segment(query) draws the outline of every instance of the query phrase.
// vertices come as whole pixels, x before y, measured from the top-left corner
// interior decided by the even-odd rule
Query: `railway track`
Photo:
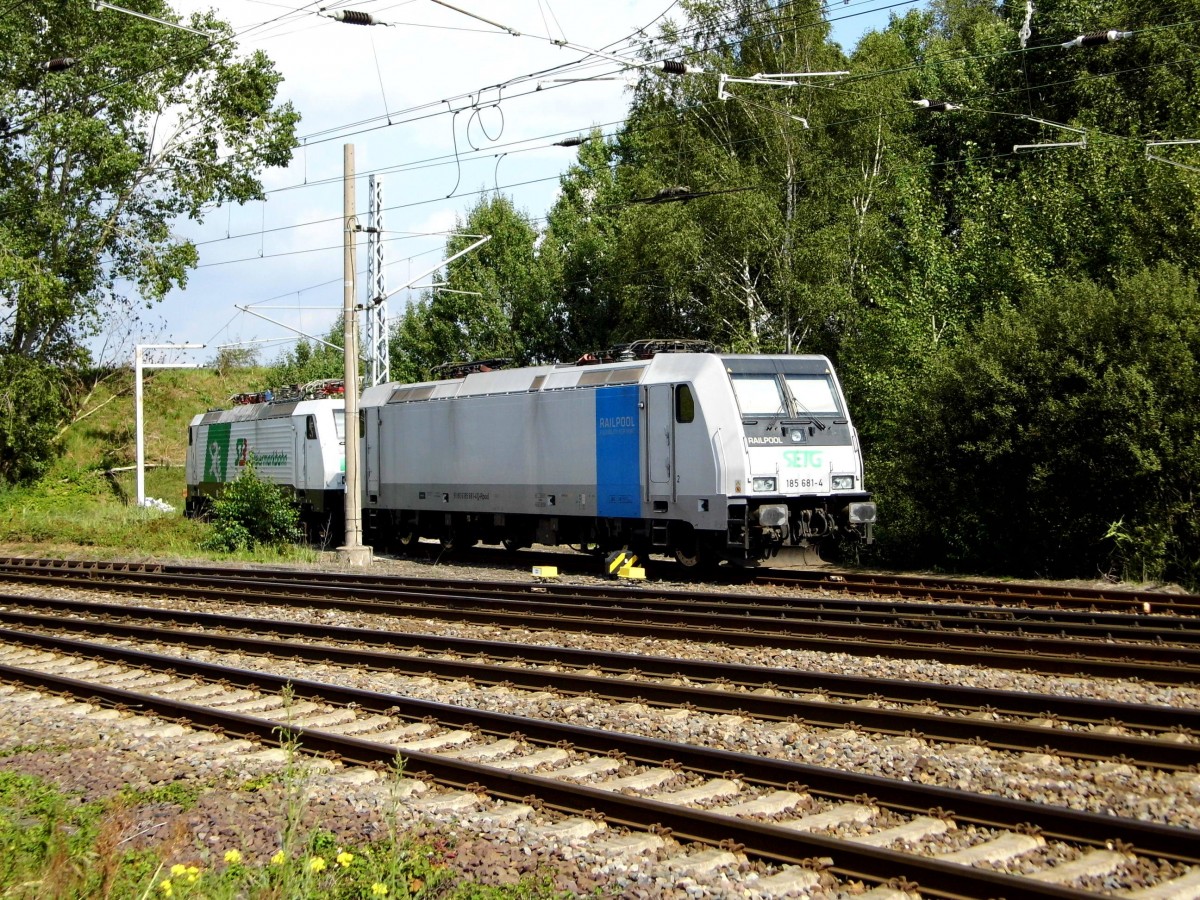
[[[1185,615],[1200,615],[1200,595],[1117,588],[1097,588],[930,575],[908,575],[896,573],[863,573],[841,568],[818,568],[807,570],[771,569],[769,562],[762,568],[749,570],[721,569],[706,574],[706,579],[718,583],[766,585],[828,593],[832,595],[929,600],[963,604],[1015,606],[1030,609],[1126,612],[1173,612]],[[594,576],[600,571],[593,556],[543,547],[514,553],[480,547],[458,555],[464,562],[484,564],[519,572],[528,571],[527,559],[557,564],[563,572]],[[683,582],[696,577],[673,562],[651,561],[659,573]],[[436,560],[444,554],[439,546],[427,542],[408,555],[417,559]]]
[[[197,566],[132,566],[120,564],[7,560],[0,563],[0,578],[27,583],[150,594],[166,591],[195,598],[236,598],[242,602],[318,605],[347,610],[391,612],[510,626],[603,631],[641,637],[671,637],[684,628],[696,639],[743,646],[760,644],[866,655],[896,656],[1103,677],[1141,677],[1168,684],[1186,684],[1200,680],[1200,618],[1187,616],[1000,609],[937,603],[847,601],[833,598],[759,597],[749,602],[745,596],[527,583],[395,578],[312,572],[311,584],[300,584],[301,575],[262,570],[229,571]]]
[[[755,576],[755,583],[849,595],[877,597],[917,598],[958,603],[1011,606],[1032,609],[1096,611],[1101,612],[1145,612],[1172,613],[1191,616],[1200,615],[1200,595],[1119,589],[1103,589],[1045,584],[1030,584],[921,575],[873,574],[846,572],[830,573],[819,570],[791,572],[765,570]]]
[[[740,845],[748,855],[780,865],[810,867],[814,858],[829,858],[837,875],[879,882],[901,877],[917,882],[924,893],[960,897],[1087,897],[1077,886],[1105,878],[1136,879],[1140,867],[1172,873],[1161,888],[1186,887],[1200,861],[1193,830],[830,769],[790,761],[428,701],[335,684],[52,635],[7,629],[0,633],[0,678],[43,690],[176,719],[272,743],[281,726],[295,733],[307,751],[334,754],[356,763],[387,763],[400,751],[413,778],[438,784],[460,795],[487,795],[518,806],[536,801],[577,819],[589,810],[613,824],[728,848]],[[1019,876],[993,867],[1025,854],[1052,862]],[[948,850],[939,841],[969,832],[972,840]]]
[[[325,663],[410,676],[431,676],[603,699],[799,723],[811,728],[860,729],[891,736],[919,735],[933,740],[986,745],[1009,752],[1050,752],[1075,759],[1124,760],[1139,765],[1181,770],[1200,764],[1200,710],[1089,700],[1005,691],[829,675],[825,673],[440,636],[399,634],[395,629],[336,626],[268,618],[35,597],[7,598],[0,612],[0,626],[146,642],[166,642],[178,647]],[[266,640],[246,635],[270,634]]]

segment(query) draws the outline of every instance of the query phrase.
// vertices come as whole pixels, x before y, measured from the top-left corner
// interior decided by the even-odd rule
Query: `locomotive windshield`
[[[839,406],[833,384],[828,375],[786,373],[781,381],[776,374],[760,373],[731,373],[731,379],[742,417],[772,417],[776,416],[797,417],[839,414]]]
[[[785,379],[799,414],[837,414],[839,410],[832,384],[826,375],[806,375],[786,374]]]
[[[768,416],[787,415],[789,407],[781,391],[778,380],[774,374],[733,374],[731,378],[738,404],[743,417],[750,416]]]
[[[345,413],[344,409],[337,409],[333,411],[336,436],[339,441],[345,441]]]

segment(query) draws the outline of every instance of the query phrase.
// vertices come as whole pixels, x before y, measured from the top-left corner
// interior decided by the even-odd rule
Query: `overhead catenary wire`
[[[447,197],[439,197],[388,207],[389,211],[438,202],[453,198],[477,196],[494,191],[552,181],[562,177],[558,174],[544,178],[529,180],[502,185],[496,185],[492,188],[461,193],[457,193]],[[1182,64],[1190,60],[1184,59],[1176,59],[1139,67],[1135,67],[1114,72],[1083,75],[1064,81],[1032,86],[1035,90],[1047,87],[1060,87],[1068,84],[1112,77],[1150,69]],[[269,231],[283,231],[323,224],[334,221],[341,221],[337,216],[324,219],[292,224],[271,229]],[[877,118],[876,115],[855,119],[841,119],[822,124],[823,127],[832,128]],[[218,238],[196,243],[197,246],[219,243],[226,240],[235,240],[240,238],[260,236],[260,232],[254,231],[226,238]],[[997,92],[966,98],[966,102],[973,102],[978,99],[994,98],[1023,90],[1025,88],[1015,88],[1010,90]],[[942,101],[925,101],[934,104],[934,109],[957,109],[958,105]],[[377,170],[382,172],[405,171],[408,163]],[[477,158],[494,158],[494,154],[486,154]],[[1000,113],[1004,115],[1011,115],[1021,118],[1031,118],[1009,113]],[[973,111],[982,113],[991,111],[978,109]],[[902,115],[898,109],[890,115]],[[436,167],[440,163],[432,162],[431,167]],[[1107,134],[1112,137],[1122,137],[1119,135]],[[541,146],[527,149],[543,149]],[[578,133],[579,128],[570,130]],[[780,115],[786,114],[780,109]],[[510,153],[523,151],[505,151]],[[335,179],[329,179],[330,184]]]
[[[1098,79],[1153,68],[1181,64],[1187,60],[1172,60],[1161,63],[1114,72],[1081,76],[1053,85],[1058,86],[1079,81]],[[273,254],[266,256],[246,257],[241,259],[202,264],[200,267],[226,265],[233,262],[246,262],[262,258],[272,258],[282,255],[299,255],[311,252],[323,252],[324,248],[313,248],[308,250],[292,251],[285,254]],[[501,186],[497,185],[495,189],[518,187],[557,180],[561,175],[555,175],[544,178],[533,179]],[[401,204],[387,208],[393,210],[415,207],[443,201],[450,198],[430,198],[424,200]],[[341,220],[335,218],[286,226],[271,230],[287,230],[314,224]],[[453,195],[457,197],[470,197],[489,193],[494,189],[483,189],[460,194]],[[826,124],[830,126],[850,124],[861,120],[843,120]],[[1021,89],[1013,89],[1008,91],[996,92],[987,96],[1001,96]],[[245,236],[258,236],[263,232],[248,232]],[[212,242],[218,242],[224,239],[216,239]],[[1120,138],[1119,134],[1110,136]],[[976,110],[980,112],[988,112],[985,110]]]
[[[470,196],[470,194],[462,194],[460,195],[456,195],[459,196]],[[512,186],[519,186],[519,184],[527,183],[529,182],[522,182]],[[553,180],[551,179],[544,179],[547,180]],[[1032,48],[1030,49],[1034,49],[1036,48]],[[554,176],[557,177],[559,176]],[[262,232],[257,232],[260,233]]]

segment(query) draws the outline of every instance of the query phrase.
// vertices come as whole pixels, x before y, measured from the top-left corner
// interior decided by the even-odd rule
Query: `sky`
[[[429,0],[173,0],[178,13],[212,8],[238,31],[241,51],[265,50],[284,78],[277,99],[291,101],[302,116],[297,133],[302,140],[289,167],[263,172],[267,201],[214,208],[202,223],[179,221],[174,231],[197,242],[201,260],[186,284],[148,312],[136,341],[204,343],[206,348],[179,359],[211,360],[222,345],[252,346],[269,363],[296,340],[296,331],[324,335],[343,304],[342,195],[343,145],[354,144],[358,214],[366,226],[371,172],[382,181],[386,289],[432,282],[421,275],[444,257],[445,235],[485,193],[499,188],[532,218],[542,219],[555,199],[559,177],[574,160],[574,151],[552,143],[597,127],[610,134],[625,115],[630,97],[624,77],[578,83],[530,80],[495,88],[520,76],[587,59],[589,76],[617,71],[616,63],[551,43],[551,38],[619,55],[630,52],[630,36],[679,11],[671,0],[453,0],[454,10]],[[828,0],[834,38],[849,52],[865,31],[885,27],[890,13],[902,14],[924,0]],[[368,12],[388,25],[367,27],[345,24],[317,14],[323,6]],[[357,256],[359,298],[366,296],[367,237],[360,234]],[[388,301],[393,318],[421,291],[400,291]],[[273,322],[238,310],[249,306]]]

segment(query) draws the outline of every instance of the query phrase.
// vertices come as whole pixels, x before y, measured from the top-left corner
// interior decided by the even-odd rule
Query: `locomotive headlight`
[[[834,475],[832,478],[832,486],[833,490],[853,490],[855,477],[852,475]]]
[[[754,477],[752,484],[752,488],[754,492],[775,492],[777,483],[776,478],[772,477]]]

